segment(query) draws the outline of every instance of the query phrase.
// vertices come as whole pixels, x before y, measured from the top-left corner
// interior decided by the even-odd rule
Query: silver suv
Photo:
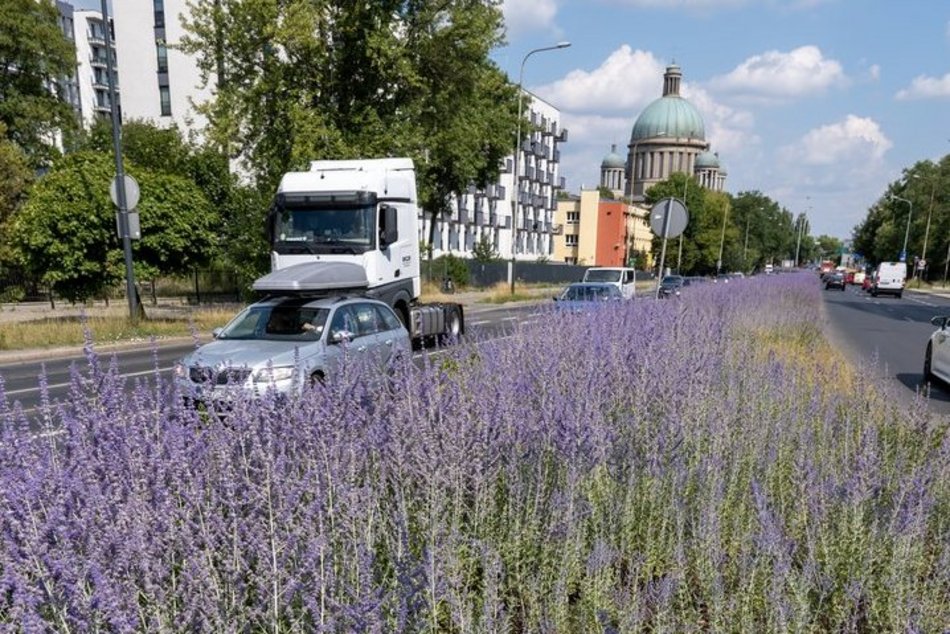
[[[321,380],[337,371],[345,355],[384,366],[395,352],[412,350],[409,334],[391,308],[382,302],[365,298],[329,297],[323,298],[275,297],[250,305],[235,317],[223,328],[214,330],[215,341],[202,346],[176,364],[175,377],[184,397],[200,401],[226,402],[241,393],[259,395],[271,388],[284,395],[299,393],[310,383]]]

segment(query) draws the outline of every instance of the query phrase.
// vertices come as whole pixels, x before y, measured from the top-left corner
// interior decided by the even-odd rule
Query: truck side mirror
[[[388,205],[383,205],[380,209],[379,237],[380,249],[385,248],[389,245],[395,243],[398,239],[397,212],[395,207]]]

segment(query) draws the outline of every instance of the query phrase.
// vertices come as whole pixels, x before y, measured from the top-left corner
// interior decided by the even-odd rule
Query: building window
[[[158,72],[163,73],[168,72],[167,47],[163,41],[159,41],[157,44],[157,58]]]
[[[566,212],[566,224],[577,224],[579,221],[579,212],[575,211]]]
[[[565,245],[568,247],[576,247],[578,244],[578,234],[565,234]]]
[[[171,111],[170,92],[168,86],[159,86],[160,100],[161,116],[171,116]]]
[[[164,9],[164,5],[163,0],[153,0],[154,24],[155,27],[160,28],[165,26]]]

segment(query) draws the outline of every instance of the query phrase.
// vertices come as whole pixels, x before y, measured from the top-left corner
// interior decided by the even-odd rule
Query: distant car
[[[907,273],[907,267],[906,263],[900,262],[881,262],[875,272],[870,290],[871,295],[875,297],[881,294],[891,294],[900,299],[904,290]]]
[[[923,366],[924,381],[932,381],[936,379],[950,384],[950,316],[935,316],[930,321],[937,328],[931,335],[926,347]]]
[[[619,288],[613,283],[578,282],[568,285],[554,300],[557,304],[557,308],[578,311],[582,311],[602,305],[606,302],[621,301],[625,299]]]
[[[845,274],[840,271],[836,271],[825,276],[824,281],[824,286],[825,290],[834,289],[839,289],[842,291],[846,290],[846,286],[847,286]]]
[[[242,394],[261,395],[270,388],[283,395],[299,393],[309,384],[323,380],[337,371],[345,355],[354,355],[382,365],[400,351],[412,349],[409,334],[391,308],[382,302],[366,298],[327,298],[275,297],[253,304],[244,309],[223,328],[215,330],[215,340],[199,348],[179,361],[175,367],[175,379],[184,397],[190,400],[217,403],[227,402]]]
[[[873,271],[872,273],[865,275],[864,279],[862,280],[861,287],[863,291],[871,292],[870,291],[872,287],[875,273]]]
[[[635,296],[636,271],[632,268],[618,267],[595,267],[586,270],[582,281],[588,283],[610,283],[616,286],[621,292],[624,298],[631,299]]]
[[[658,292],[659,298],[668,298],[680,296],[683,288],[689,284],[688,280],[682,276],[678,275],[667,275],[661,280]]]

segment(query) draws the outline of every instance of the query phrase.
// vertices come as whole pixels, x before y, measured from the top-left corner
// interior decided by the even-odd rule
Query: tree
[[[473,184],[485,186],[496,178],[502,158],[510,152],[517,121],[517,92],[488,55],[501,42],[502,18],[498,3],[468,0],[414,1],[392,0],[352,3],[306,0],[196,0],[180,46],[196,56],[206,79],[216,77],[217,98],[201,108],[209,119],[210,142],[242,161],[261,192],[272,193],[284,172],[305,167],[309,160],[360,157],[409,156],[416,161],[419,203],[432,218],[448,211],[454,198]]]
[[[186,178],[195,184],[217,211],[221,246],[218,253],[229,270],[236,273],[237,283],[242,287],[247,286],[267,269],[268,253],[264,223],[269,194],[264,197],[252,187],[240,184],[236,176],[230,170],[227,157],[215,146],[209,143],[197,145],[185,139],[177,127],[162,128],[143,120],[131,120],[122,125],[123,154],[126,159],[138,167],[157,173],[166,173]],[[112,153],[112,122],[104,121],[94,124],[81,145],[92,151]]]
[[[56,161],[50,172],[36,183],[27,201],[14,218],[10,228],[10,241],[19,260],[23,266],[59,294],[71,301],[82,301],[98,295],[121,282],[125,277],[123,250],[116,231],[115,210],[107,191],[114,172],[114,164],[110,155],[80,151]],[[136,278],[150,279],[160,275],[180,275],[205,262],[213,254],[218,240],[216,211],[197,187],[184,177],[145,170],[128,163],[126,171],[140,183],[141,200],[138,206],[143,239],[132,241]]]
[[[56,134],[74,128],[77,122],[71,106],[57,95],[55,89],[57,82],[75,73],[75,49],[58,26],[58,11],[53,0],[5,0],[0,5],[0,122],[5,130],[5,138],[17,144],[26,154],[34,165],[46,165],[57,152],[53,144]]]
[[[472,254],[475,261],[482,263],[488,263],[500,260],[500,255],[496,247],[487,236],[482,235],[474,246]]]

